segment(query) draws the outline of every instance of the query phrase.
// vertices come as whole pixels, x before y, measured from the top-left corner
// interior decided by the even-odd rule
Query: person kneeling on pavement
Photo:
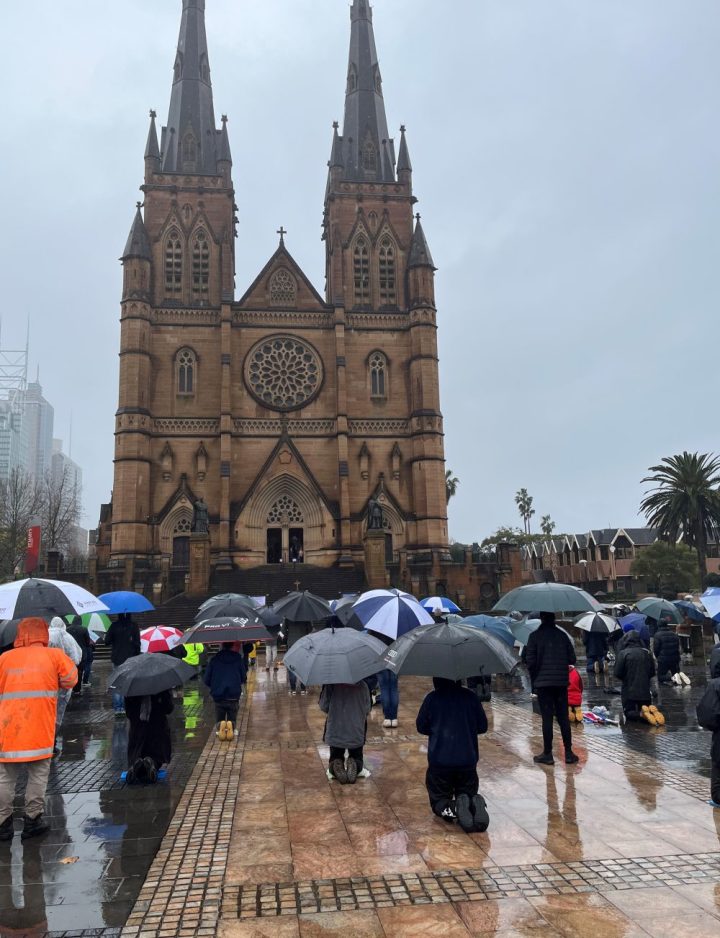
[[[247,682],[247,675],[243,653],[233,650],[233,643],[224,643],[220,651],[211,661],[205,670],[204,681],[210,690],[216,709],[216,734],[221,741],[230,741],[236,734],[236,725],[243,685]]]
[[[358,778],[369,778],[370,772],[365,768],[363,750],[367,732],[367,717],[372,708],[370,689],[367,682],[363,680],[356,684],[340,684],[324,685],[319,700],[320,709],[327,715],[323,739],[330,748],[329,766],[327,776],[329,780],[335,779],[342,784],[354,784]]]
[[[483,707],[475,692],[462,687],[461,682],[434,677],[434,691],[427,695],[417,716],[416,725],[418,733],[429,737],[426,782],[431,808],[437,816],[449,822],[457,820],[465,833],[484,832],[490,825],[485,799],[480,795],[477,768],[479,757],[478,736],[487,733],[488,721]]]
[[[644,645],[638,632],[632,631],[626,634],[623,648],[618,655],[614,671],[615,677],[622,682],[621,700],[626,720],[644,720],[654,726],[666,724],[664,716],[652,703],[651,682],[656,673],[655,663],[652,654]]]
[[[157,782],[161,766],[170,762],[172,755],[172,740],[168,717],[174,710],[172,692],[168,690],[151,696],[135,696],[125,698],[125,709],[130,726],[128,742],[128,770],[126,778],[127,784],[153,784]]]
[[[697,707],[697,718],[699,723],[703,728],[712,732],[711,763],[711,803],[713,807],[720,808],[720,645],[716,645],[712,652],[710,660],[710,680],[704,694]]]

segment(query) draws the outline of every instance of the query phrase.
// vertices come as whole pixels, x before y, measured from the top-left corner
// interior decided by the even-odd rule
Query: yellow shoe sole
[[[666,724],[666,720],[664,716],[658,709],[656,706],[650,706],[649,709],[650,713],[655,717],[656,722],[658,726],[663,726]]]
[[[657,726],[658,722],[655,714],[653,714],[648,706],[643,706],[641,712],[643,717],[649,724],[653,726]]]

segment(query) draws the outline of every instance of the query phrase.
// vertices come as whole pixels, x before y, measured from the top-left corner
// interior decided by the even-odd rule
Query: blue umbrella
[[[113,615],[137,613],[142,613],[154,610],[155,607],[142,595],[134,592],[126,591],[118,591],[105,594],[99,599],[108,607],[107,612]]]
[[[624,631],[637,630],[642,626],[646,625],[646,616],[640,613],[631,613],[619,619],[619,621]]]
[[[448,598],[443,596],[432,596],[420,601],[421,606],[432,614],[443,614],[445,613],[456,614],[461,612],[460,608]]]
[[[394,640],[419,626],[434,624],[433,618],[411,595],[395,590],[375,590],[362,594],[353,608],[354,613],[365,629]]]
[[[672,603],[689,619],[694,622],[704,622],[705,616],[692,602],[679,600]]]
[[[503,618],[493,617],[485,615],[477,615],[461,620],[464,624],[485,630],[498,638],[510,647],[514,647],[516,639],[505,622],[510,621]]]

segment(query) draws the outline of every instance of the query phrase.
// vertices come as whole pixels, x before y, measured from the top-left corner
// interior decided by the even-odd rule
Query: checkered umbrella
[[[182,643],[184,635],[182,631],[173,627],[160,626],[149,628],[141,632],[141,651],[144,653],[153,653],[168,652]]]

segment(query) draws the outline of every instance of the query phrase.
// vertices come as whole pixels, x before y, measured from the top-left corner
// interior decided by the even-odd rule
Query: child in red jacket
[[[582,678],[579,672],[572,664],[569,669],[568,704],[570,722],[583,723],[582,696],[584,687]]]

